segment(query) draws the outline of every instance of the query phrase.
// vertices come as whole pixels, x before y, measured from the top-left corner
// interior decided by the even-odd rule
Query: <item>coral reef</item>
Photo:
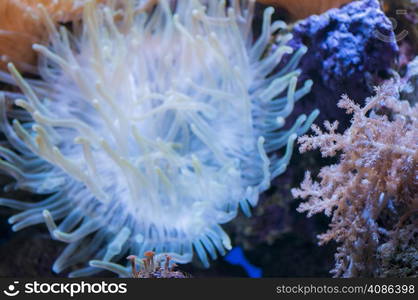
[[[311,107],[318,107],[321,112],[320,120],[338,120],[342,123],[347,120],[346,116],[335,109],[335,95],[346,93],[353,99],[359,101],[371,95],[373,87],[381,76],[385,77],[385,73],[394,65],[399,51],[391,22],[381,10],[378,0],[363,0],[350,3],[339,9],[332,9],[319,16],[314,15],[296,24],[292,32],[294,37],[288,44],[297,49],[304,43],[310,51],[302,58],[300,65],[302,72],[299,80],[313,79],[315,84],[305,103],[304,109]]]
[[[310,116],[300,115],[290,129],[282,129],[296,102],[309,92],[312,82],[307,81],[300,89],[296,88],[298,72],[295,67],[307,48],[300,47],[286,66],[273,73],[283,55],[294,52],[287,45],[290,35],[277,35],[273,42],[277,45],[275,52],[266,51],[272,41],[272,36],[287,26],[282,21],[271,22],[272,9],[265,10],[261,36],[253,42],[251,26],[254,1],[235,2],[231,7],[225,7],[225,2],[205,1],[178,1],[174,8],[166,1],[161,0],[150,15],[136,12],[135,1],[129,0],[116,10],[112,4],[96,6],[93,1],[84,7],[82,26],[72,34],[62,27],[49,26],[50,46],[34,45],[41,57],[39,70],[42,80],[22,78],[11,63],[9,68],[14,80],[3,73],[2,78],[11,84],[15,81],[23,93],[11,102],[1,98],[1,129],[8,141],[0,150],[0,168],[15,179],[5,190],[23,189],[46,197],[41,202],[26,202],[2,198],[0,205],[23,211],[8,218],[14,231],[45,222],[53,238],[69,244],[54,263],[53,270],[57,272],[89,260],[89,266],[70,273],[69,276],[89,276],[105,268],[124,276],[130,276],[130,267],[116,264],[127,252],[140,256],[147,250],[168,254],[177,263],[186,263],[192,260],[194,251],[205,266],[209,265],[209,256],[214,259],[231,247],[229,238],[220,225],[234,219],[239,208],[249,216],[251,207],[257,204],[260,193],[268,188],[271,180],[284,172],[290,160],[295,139],[309,128],[318,113],[314,111]]]
[[[399,101],[400,83],[392,80],[377,88],[375,96],[367,99],[365,106],[361,107],[344,95],[337,105],[353,115],[350,127],[342,134],[336,133],[338,122],[331,123],[327,121],[324,124],[327,131],[323,132],[318,126],[312,125],[315,136],[304,136],[299,138],[301,152],[320,148],[323,157],[331,157],[341,153],[339,163],[322,168],[318,176],[321,181],[313,182],[308,171],[300,188],[292,190],[293,196],[309,200],[299,205],[298,212],[308,212],[308,216],[323,212],[332,218],[329,231],[319,236],[320,245],[333,240],[340,244],[335,256],[336,266],[332,271],[337,277],[379,276],[378,256],[393,256],[398,246],[417,245],[418,207],[418,106],[412,106],[406,101]]]

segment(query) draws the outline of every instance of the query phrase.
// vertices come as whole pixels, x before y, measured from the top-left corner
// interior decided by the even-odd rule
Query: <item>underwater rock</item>
[[[350,98],[359,101],[371,95],[374,87],[381,76],[385,76],[387,72],[395,63],[399,52],[391,22],[381,10],[378,0],[363,0],[350,3],[339,9],[332,9],[321,15],[315,15],[298,23],[293,30],[294,37],[288,44],[297,49],[303,44],[308,47],[309,51],[302,59],[300,65],[302,72],[300,80],[312,79],[315,83],[310,94],[306,98],[305,105],[318,107],[321,111],[320,120],[329,119],[347,120],[346,116],[335,108],[336,101],[343,94],[348,94]]]
[[[398,229],[397,237],[388,241],[379,247],[377,253],[377,259],[378,263],[375,272],[376,276],[381,277],[396,277],[404,278],[409,277],[418,278],[418,229],[417,224],[411,224],[411,225]]]
[[[34,278],[41,277],[48,277],[57,276],[52,272],[51,267],[55,256],[63,249],[63,245],[58,242],[51,240],[49,236],[44,231],[42,232],[38,229],[33,228],[15,234],[6,241],[3,241],[0,245],[0,254],[1,258],[0,265],[0,277],[30,277]],[[65,273],[59,275],[59,277],[65,276]]]

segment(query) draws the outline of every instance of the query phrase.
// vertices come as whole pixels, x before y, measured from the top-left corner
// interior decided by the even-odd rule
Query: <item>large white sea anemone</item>
[[[9,218],[14,230],[45,222],[53,238],[69,244],[52,268],[56,272],[83,261],[90,261],[90,266],[74,272],[70,276],[92,275],[104,267],[125,276],[129,276],[129,269],[114,263],[128,253],[140,256],[148,250],[169,254],[179,263],[190,262],[195,251],[204,265],[209,265],[207,253],[214,259],[231,247],[229,238],[220,225],[234,219],[240,206],[246,215],[257,203],[260,193],[268,188],[271,180],[285,171],[290,159],[295,138],[309,128],[317,112],[308,117],[301,115],[289,130],[281,130],[296,101],[309,92],[311,81],[297,91],[298,62],[306,49],[299,49],[288,63],[277,71],[277,66],[284,54],[290,54],[293,50],[285,45],[291,36],[277,33],[286,26],[283,22],[271,22],[272,8],[265,9],[261,35],[253,41],[252,28],[254,1],[235,1],[229,6],[223,1],[182,0],[175,3],[161,0],[149,16],[135,9],[135,0],[118,1],[114,0],[104,5],[86,4],[81,26],[75,26],[72,35],[66,29],[49,26],[51,39],[49,46],[33,45],[41,57],[39,68],[40,80],[24,80],[11,64],[8,68],[23,93],[15,97],[13,110],[6,107],[6,100],[1,101],[1,127],[10,145],[1,149],[0,168],[14,177],[15,182],[6,188],[22,189],[47,196],[44,201],[32,203],[0,198],[0,204],[24,211]],[[284,146],[283,157],[274,154]],[[272,42],[277,45],[274,51],[269,48]],[[13,82],[4,73],[3,80]]]

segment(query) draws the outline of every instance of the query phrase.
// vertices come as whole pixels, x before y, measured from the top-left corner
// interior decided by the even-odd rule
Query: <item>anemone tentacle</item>
[[[69,244],[54,264],[53,270],[59,272],[77,263],[90,261],[89,267],[73,272],[69,276],[85,276],[94,274],[104,267],[128,277],[129,267],[115,264],[127,252],[141,257],[145,251],[153,250],[157,253],[167,253],[178,263],[190,262],[194,252],[206,267],[210,258],[215,259],[231,248],[230,239],[220,225],[233,220],[240,207],[246,215],[250,215],[251,207],[257,205],[259,194],[269,188],[271,180],[284,172],[290,160],[295,139],[309,128],[319,112],[315,111],[309,116],[301,115],[290,129],[280,131],[296,102],[309,92],[312,83],[308,81],[297,90],[298,62],[307,49],[299,48],[285,67],[276,71],[283,55],[292,53],[293,49],[285,45],[292,36],[279,34],[286,25],[281,21],[271,22],[273,8],[265,9],[261,35],[254,43],[251,31],[254,1],[234,1],[230,7],[223,1],[183,0],[174,6],[167,1],[161,0],[150,15],[134,10],[134,0],[126,0],[121,7],[116,0],[104,4],[86,3],[80,32],[70,33],[63,28],[49,27],[51,38],[49,46],[33,45],[41,58],[39,69],[42,80],[26,80],[9,64],[9,71],[22,92],[15,100],[13,109],[8,108],[4,95],[0,100],[0,127],[9,142],[8,147],[0,147],[0,169],[13,177],[16,181],[9,187],[47,195],[42,202],[30,203],[0,198],[0,205],[24,211],[9,218],[14,230],[45,222],[53,238]],[[277,47],[275,51],[270,50],[272,38]],[[277,151],[285,147],[283,156],[279,158]],[[0,77],[8,80],[7,74]]]

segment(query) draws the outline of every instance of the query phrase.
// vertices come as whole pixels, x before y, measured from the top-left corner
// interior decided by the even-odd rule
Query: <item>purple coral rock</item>
[[[379,78],[396,62],[399,50],[391,22],[382,11],[378,0],[365,0],[361,1],[355,1],[339,9],[332,9],[321,15],[314,15],[298,23],[293,30],[294,38],[288,43],[297,50],[303,43],[310,49],[299,64],[303,73],[300,79],[304,80],[308,78],[313,79],[315,84],[311,93],[308,97],[313,101],[305,101],[321,109],[322,118],[329,119],[338,118],[335,113],[335,103],[343,93],[355,99],[363,99],[372,94],[372,86],[376,84]]]

